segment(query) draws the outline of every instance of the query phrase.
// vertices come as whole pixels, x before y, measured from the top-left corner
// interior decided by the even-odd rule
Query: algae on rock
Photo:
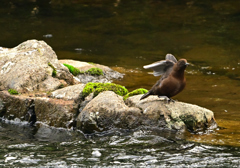
[[[127,98],[135,95],[144,94],[148,92],[149,91],[143,88],[138,88],[140,89],[136,89],[131,92],[130,92],[124,96],[124,100],[128,99]]]
[[[104,74],[102,69],[98,68],[91,68],[86,71],[81,71],[77,68],[74,67],[74,66],[67,64],[63,63],[64,67],[65,65],[73,75],[76,76],[79,74],[88,74],[94,76],[100,76]]]
[[[52,77],[56,77],[57,73],[56,69],[49,61],[48,65],[53,69],[52,73]]]
[[[62,64],[65,66],[66,66],[73,75],[76,76],[79,74],[80,74],[80,70],[71,65],[67,64]]]
[[[116,80],[123,78],[124,74],[122,74],[106,66],[95,63],[90,63],[79,61],[74,60],[70,60],[66,59],[67,60],[60,60],[58,61],[62,64],[66,64],[71,65],[80,70],[80,75],[79,73],[76,77],[79,82],[86,84],[90,82],[97,83],[109,83],[113,82],[113,79],[118,79]]]
[[[111,83],[91,83],[91,82],[87,84],[86,85],[83,90],[81,96],[82,100],[83,99],[89,95],[89,94],[93,92],[94,93],[94,97],[96,97],[100,92],[107,91],[112,91],[121,96],[123,96],[127,94],[128,92],[128,90],[123,86],[117,84]]]
[[[95,76],[95,75],[98,76],[103,75],[104,74],[102,69],[98,68],[90,68],[90,69],[84,72],[85,73]]]
[[[12,95],[18,95],[19,94],[17,90],[11,89],[9,89],[8,92]]]

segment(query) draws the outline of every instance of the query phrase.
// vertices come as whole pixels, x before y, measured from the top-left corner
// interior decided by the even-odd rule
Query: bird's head
[[[186,68],[189,64],[186,59],[180,59],[176,64],[176,69],[179,70],[185,70]]]

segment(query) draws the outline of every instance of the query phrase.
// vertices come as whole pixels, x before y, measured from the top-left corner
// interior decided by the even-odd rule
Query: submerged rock
[[[52,48],[43,41],[31,40],[22,43],[16,47],[11,49],[5,48],[0,48],[0,90],[14,89],[19,92],[44,91],[50,91],[59,88],[62,84],[61,80],[63,80],[68,84],[73,84],[73,77],[66,67],[59,63],[56,55]]]

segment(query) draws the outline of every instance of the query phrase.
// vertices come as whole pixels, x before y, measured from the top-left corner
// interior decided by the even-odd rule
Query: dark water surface
[[[17,166],[46,166],[50,167],[67,166],[84,166],[88,165],[109,166],[157,166],[168,167],[172,166],[185,167],[228,167],[239,166],[240,152],[240,94],[240,13],[240,1],[232,0],[199,1],[195,0],[171,0],[167,1],[161,0],[95,0],[91,1],[85,0],[64,0],[60,1],[38,0],[2,0],[0,7],[0,46],[10,48],[30,39],[45,40],[56,52],[59,59],[65,58],[98,63],[113,67],[126,74],[124,80],[115,82],[125,86],[129,91],[141,87],[150,89],[158,78],[151,76],[142,66],[165,58],[166,53],[171,53],[178,58],[186,58],[191,64],[186,71],[187,88],[173,99],[198,105],[211,109],[214,113],[218,124],[221,128],[217,130],[195,134],[186,133],[178,136],[155,132],[138,130],[131,132],[118,132],[90,137],[69,130],[45,129],[36,133],[25,125],[1,123],[0,132],[2,142],[0,146],[0,165]],[[56,139],[45,137],[49,133],[55,135]]]

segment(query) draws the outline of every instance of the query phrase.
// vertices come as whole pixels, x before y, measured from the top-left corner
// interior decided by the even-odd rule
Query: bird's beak
[[[186,62],[185,64],[186,66],[190,65],[190,64]]]

